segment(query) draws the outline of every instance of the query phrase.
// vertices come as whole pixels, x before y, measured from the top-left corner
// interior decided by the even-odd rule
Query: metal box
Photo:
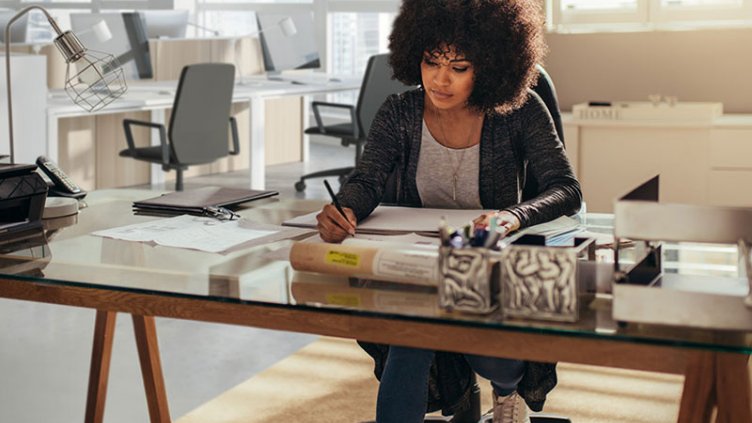
[[[575,238],[573,246],[545,246],[543,240],[534,236],[523,236],[502,250],[500,280],[501,289],[500,300],[502,312],[505,317],[518,317],[531,319],[574,322],[579,319],[579,308],[594,298],[595,284],[592,273],[581,270],[582,257],[594,260],[595,244],[593,239],[585,238]]]
[[[499,253],[485,248],[475,247],[457,248],[442,246],[439,250],[440,277],[439,282],[439,302],[441,307],[448,310],[456,310],[473,313],[484,314],[494,311],[498,306],[498,271]]]

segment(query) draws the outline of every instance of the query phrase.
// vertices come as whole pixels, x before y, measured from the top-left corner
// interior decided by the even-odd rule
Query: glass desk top
[[[123,241],[90,235],[95,231],[158,219],[157,217],[133,215],[131,202],[156,196],[158,192],[142,190],[103,190],[90,193],[86,200],[88,207],[81,209],[76,218],[60,221],[47,221],[46,235],[31,236],[13,243],[0,240],[0,279],[100,288],[159,296],[199,297],[209,301],[242,303],[398,319],[422,322],[434,322],[469,327],[508,330],[650,344],[752,353],[752,332],[708,330],[645,324],[619,324],[612,319],[610,294],[599,295],[581,314],[577,323],[560,323],[503,318],[498,310],[488,316],[445,311],[439,308],[437,290],[431,287],[357,281],[342,277],[295,272],[287,261],[274,258],[284,257],[293,241],[287,240],[221,254],[158,246],[148,243]],[[736,251],[733,247],[675,244],[664,246],[664,272],[681,274],[738,276]],[[263,223],[278,224],[293,217],[320,209],[323,201],[269,198],[246,203],[237,211],[244,218]],[[588,232],[610,233],[611,215],[588,214],[585,219]],[[599,260],[609,261],[609,249],[599,253]]]

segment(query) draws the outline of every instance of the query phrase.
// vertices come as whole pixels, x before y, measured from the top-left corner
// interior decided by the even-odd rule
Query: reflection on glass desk
[[[8,274],[21,275],[43,278],[44,275],[42,271],[50,261],[50,254],[45,232],[43,228],[32,229],[32,230],[15,233],[12,238],[0,239],[0,267],[4,273]]]
[[[439,310],[436,289],[294,272],[287,261],[273,258],[283,256],[293,241],[287,240],[220,254],[102,238],[91,235],[94,231],[148,221],[154,217],[132,215],[131,202],[155,196],[155,191],[107,190],[91,192],[87,199],[88,207],[80,211],[77,224],[58,230],[47,243],[43,254],[27,254],[20,269],[12,248],[3,249],[0,264],[0,297],[86,307],[97,310],[94,351],[105,351],[117,311],[133,314],[143,369],[159,363],[153,315],[327,335],[378,342],[542,361],[560,361],[683,374],[687,375],[679,420],[694,414],[699,407],[713,407],[725,392],[733,392],[732,403],[718,402],[718,407],[752,420],[749,402],[747,358],[752,351],[751,332],[709,330],[642,324],[619,325],[612,319],[609,286],[598,287],[601,292],[583,312],[577,323],[558,323],[502,318],[500,312],[480,316]],[[738,276],[736,251],[725,247],[690,244],[669,244],[665,250],[666,271],[678,274],[720,273]],[[322,208],[323,201],[270,198],[245,203],[238,212],[244,218],[273,225]],[[102,411],[107,377],[94,371],[110,358],[104,353],[93,355],[87,409],[93,413]],[[149,404],[156,410],[169,418],[161,372],[143,370]],[[612,219],[609,215],[585,215],[586,229],[593,233],[609,234]],[[602,250],[597,258],[608,266],[609,250]],[[702,396],[702,386],[710,386],[717,396]],[[699,265],[710,260],[713,266]],[[720,374],[735,375],[724,379]]]

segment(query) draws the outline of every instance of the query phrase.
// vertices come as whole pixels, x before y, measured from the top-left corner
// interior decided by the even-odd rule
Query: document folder
[[[204,214],[207,207],[228,207],[255,200],[278,195],[277,191],[267,191],[217,187],[202,187],[202,188],[173,192],[149,199],[133,202],[133,211],[154,214],[174,215],[179,214]]]

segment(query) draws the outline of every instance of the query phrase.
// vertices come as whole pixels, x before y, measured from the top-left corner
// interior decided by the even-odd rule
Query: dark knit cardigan
[[[520,108],[507,114],[487,113],[484,120],[480,144],[479,194],[483,208],[508,210],[520,219],[521,228],[575,213],[581,205],[581,191],[556,132],[552,119],[540,97],[531,91],[527,102]],[[422,207],[416,183],[416,174],[420,148],[425,93],[420,88],[409,92],[389,96],[374,118],[362,156],[354,172],[339,192],[338,197],[342,205],[353,209],[359,222],[367,217],[384,198],[388,178],[393,174],[396,198],[389,200],[403,206]],[[467,407],[472,378],[471,369],[461,354],[437,352],[429,384],[429,411],[440,409],[447,415]],[[555,363],[528,362],[524,376],[518,387],[518,392],[532,410],[539,411],[543,406],[546,395],[556,384]],[[363,348],[375,359],[375,375],[380,378],[388,351],[388,346],[362,343]],[[539,192],[536,197],[522,201],[521,195],[527,173],[538,181]]]

